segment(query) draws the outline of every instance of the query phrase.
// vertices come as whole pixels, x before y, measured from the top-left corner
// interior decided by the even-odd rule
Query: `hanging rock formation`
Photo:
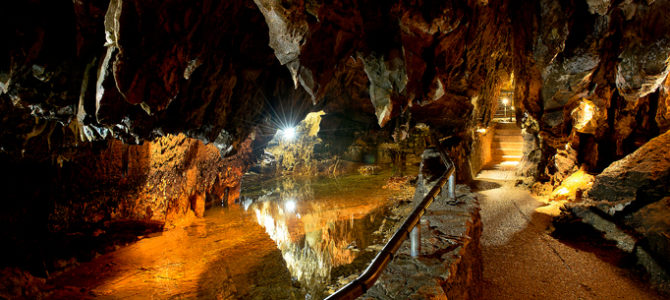
[[[424,122],[445,138],[460,180],[468,180],[474,128],[489,126],[504,82],[514,78],[515,112],[527,135],[523,173],[556,185],[582,166],[589,172],[599,172],[670,128],[670,18],[670,0],[640,1],[552,0],[446,1],[401,0],[376,2],[356,0],[317,1],[289,0],[220,1],[94,0],[88,1],[36,0],[7,2],[0,11],[0,126],[0,160],[3,166],[44,175],[20,177],[36,189],[30,192],[8,185],[8,199],[20,216],[39,206],[40,230],[82,230],[100,221],[121,218],[156,221],[169,215],[172,206],[202,212],[202,198],[221,198],[223,188],[235,188],[244,170],[260,155],[279,124],[295,125],[310,111],[325,110],[322,127],[356,124],[346,135],[379,135],[391,140],[391,133]],[[101,182],[118,187],[113,198],[94,188]],[[72,193],[74,197],[49,192],[55,184],[65,185],[56,191]],[[357,138],[336,138],[351,144]],[[319,135],[328,148],[327,134]],[[206,183],[196,188],[190,180]],[[165,181],[171,187],[156,190]]]

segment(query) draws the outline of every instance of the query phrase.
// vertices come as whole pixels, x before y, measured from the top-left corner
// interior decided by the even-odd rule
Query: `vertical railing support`
[[[411,256],[415,258],[419,256],[420,252],[420,224],[423,223],[426,228],[431,228],[428,219],[421,220],[429,205],[441,195],[444,195],[444,186],[449,184],[448,195],[450,198],[455,199],[455,189],[454,164],[447,154],[441,146],[438,139],[433,135],[432,136],[443,162],[447,169],[431,189],[415,207],[405,220],[397,231],[392,235],[390,239],[368,266],[358,277],[326,298],[326,300],[345,299],[354,299],[363,294],[372,287],[381,274],[385,267],[392,261],[394,256],[409,235],[411,242],[410,248]]]
[[[421,226],[419,221],[411,231],[410,233],[411,249],[411,257],[416,258],[420,255],[421,246],[420,245],[421,241],[421,237],[420,228]]]
[[[456,199],[455,192],[455,176],[456,172],[455,171],[449,176],[448,185],[448,196],[450,200],[454,200]]]

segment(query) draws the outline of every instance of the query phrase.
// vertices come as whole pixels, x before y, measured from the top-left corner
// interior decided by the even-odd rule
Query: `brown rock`
[[[196,193],[191,196],[191,209],[196,213],[194,214],[198,217],[202,217],[204,216],[205,208],[205,199],[203,195],[199,193]]]
[[[670,131],[669,131],[649,141],[633,153],[614,163],[604,170],[601,174],[597,175],[593,186],[588,192],[588,197],[597,200],[603,200],[608,202],[604,210],[611,215],[633,204],[638,207],[647,203],[653,202],[665,196],[670,195],[670,159],[670,152],[668,148],[670,144]]]

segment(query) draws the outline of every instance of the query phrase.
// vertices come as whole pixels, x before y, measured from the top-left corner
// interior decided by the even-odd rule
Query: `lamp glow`
[[[505,106],[509,104],[509,99],[505,97],[506,98],[502,98],[502,100],[501,100],[503,104],[504,106],[505,104]]]
[[[294,140],[297,134],[296,135],[296,131],[295,127],[290,127],[282,130],[282,136],[285,141],[290,141]]]
[[[296,207],[296,201],[293,199],[289,199],[284,203],[284,207],[286,211],[292,213],[295,211]]]

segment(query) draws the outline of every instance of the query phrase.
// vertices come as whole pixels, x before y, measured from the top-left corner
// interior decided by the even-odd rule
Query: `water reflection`
[[[263,183],[262,188],[248,192],[242,191],[243,207],[255,214],[257,223],[261,225],[280,250],[292,277],[302,285],[312,297],[322,297],[327,284],[331,279],[331,272],[334,267],[351,264],[370,244],[381,238],[373,233],[379,228],[390,203],[384,192],[375,191],[380,185],[368,188],[360,185],[353,185],[346,182],[357,178],[348,178],[343,182],[334,182],[332,178],[313,181],[307,179],[284,178]]]
[[[330,277],[348,276],[365,267],[375,252],[365,250],[370,244],[384,242],[374,233],[381,226],[387,209],[394,201],[389,199],[395,192],[379,188],[385,184],[389,174],[366,177],[355,175],[331,179],[298,180],[289,178],[269,181],[244,181],[242,204],[228,207],[213,207],[207,210],[204,218],[195,218],[159,235],[145,238],[135,243],[98,257],[49,280],[49,284],[55,287],[52,298],[63,299],[304,299],[307,292],[312,299],[322,298]]]

